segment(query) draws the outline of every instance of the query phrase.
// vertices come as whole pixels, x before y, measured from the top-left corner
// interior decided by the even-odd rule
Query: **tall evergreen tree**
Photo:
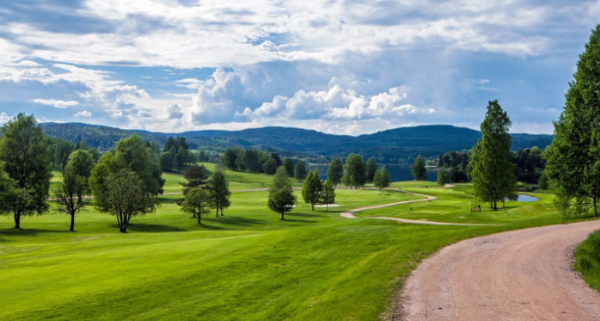
[[[374,179],[374,186],[381,190],[385,189],[390,186],[391,182],[390,176],[387,170],[385,165],[380,169],[376,171]]]
[[[10,191],[2,202],[10,209],[3,214],[12,213],[16,229],[20,229],[20,224],[22,216],[40,215],[48,211],[46,200],[49,194],[50,180],[52,176],[52,166],[49,160],[49,150],[46,137],[40,125],[38,125],[33,115],[29,116],[20,113],[17,117],[13,118],[2,127],[2,138],[0,142],[0,165],[3,161],[3,169],[12,181]]]
[[[193,188],[202,187],[206,185],[208,177],[208,173],[204,165],[191,165],[185,170],[183,175],[187,182],[179,184],[183,186],[182,190],[184,195],[187,195],[188,191]]]
[[[334,204],[335,204],[335,200],[336,196],[335,191],[335,186],[331,181],[327,180],[323,185],[323,190],[321,194],[321,197],[320,202],[326,205],[326,209],[328,212],[329,205]]]
[[[437,181],[438,185],[443,186],[447,184],[448,182],[448,175],[443,167],[438,170],[437,177]]]
[[[285,158],[283,162],[283,165],[285,168],[289,177],[294,177],[294,167],[293,160],[290,158]]]
[[[293,189],[284,167],[279,167],[273,178],[273,183],[269,189],[268,202],[268,207],[274,212],[281,214],[281,219],[284,220],[284,213],[292,210],[296,202],[296,198],[293,193]]]
[[[314,169],[314,170],[310,172],[304,181],[302,191],[303,198],[305,202],[311,204],[312,211],[314,211],[314,204],[319,202],[321,198],[321,194],[323,190],[323,187],[318,169]]]
[[[331,163],[328,168],[327,175],[327,179],[331,182],[336,186],[340,183],[343,176],[343,164],[341,159],[337,157],[331,161]]]
[[[367,182],[368,182],[372,183],[375,175],[375,173],[377,170],[377,166],[376,161],[374,157],[372,157],[368,159],[366,168]]]
[[[496,100],[489,102],[487,113],[484,120],[481,125],[482,138],[478,142],[474,148],[471,162],[472,166],[471,176],[473,181],[475,196],[479,198],[481,201],[490,202],[494,210],[497,210],[497,202],[502,200],[505,197],[509,197],[515,195],[517,188],[517,180],[514,174],[514,169],[513,164],[509,162],[508,158],[510,154],[511,138],[508,132],[511,124],[509,117]]]
[[[231,193],[229,189],[229,185],[226,179],[224,172],[220,171],[215,171],[212,176],[209,182],[209,188],[216,212],[217,218],[220,210],[221,216],[224,216],[223,211],[231,206],[231,202],[230,199]]]
[[[588,210],[588,199],[592,201],[595,216],[597,216],[597,200],[600,195],[600,129],[597,124],[600,123],[600,25],[597,25],[593,31],[583,53],[579,57],[577,64],[577,70],[566,94],[566,100],[564,109],[558,120],[554,125],[555,129],[552,145],[547,148],[545,156],[546,162],[546,174],[555,190],[557,197],[555,204],[563,216],[584,215]]]
[[[418,155],[415,161],[415,162],[411,168],[411,173],[412,171],[413,177],[417,180],[426,180],[427,176],[427,170],[426,170],[424,158],[423,159],[422,155]]]

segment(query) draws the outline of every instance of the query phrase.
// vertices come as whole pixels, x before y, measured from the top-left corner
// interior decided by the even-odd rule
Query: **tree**
[[[229,185],[226,179],[225,174],[221,171],[215,171],[212,176],[209,182],[209,188],[215,209],[217,218],[220,210],[222,217],[223,215],[223,209],[230,207],[231,203],[230,199],[231,193],[229,189]]]
[[[422,155],[418,155],[413,166],[411,167],[411,171],[413,175],[413,177],[417,180],[426,180],[427,176],[427,170],[426,170],[424,158],[423,159]]]
[[[239,153],[239,149],[235,148],[229,148],[222,154],[221,159],[223,160],[223,164],[228,168],[231,170],[235,170],[236,168],[236,161]]]
[[[245,171],[246,169],[245,163],[244,156],[246,153],[244,150],[240,149],[236,158],[236,168],[240,171]]]
[[[321,194],[323,190],[323,187],[318,169],[314,169],[314,170],[310,172],[304,181],[302,191],[302,195],[305,202],[311,204],[312,211],[314,211],[314,204],[319,202],[321,198]]]
[[[597,218],[597,200],[600,195],[600,129],[597,125],[600,120],[599,109],[600,111],[600,25],[597,25],[593,31],[583,53],[579,57],[577,64],[577,70],[565,96],[566,99],[564,109],[560,116],[558,121],[554,123],[555,129],[552,145],[546,149],[545,157],[546,163],[546,175],[556,194],[556,205],[562,215],[566,217],[572,214],[580,216],[588,212],[585,204],[591,201],[593,205],[594,214]]]
[[[137,216],[142,216],[155,210],[159,203],[155,201],[155,196],[147,190],[143,180],[134,172],[123,168],[119,172],[111,174],[106,178],[106,189],[101,190],[96,199],[96,208],[100,211],[109,213],[117,218],[120,233],[126,233],[131,219]]]
[[[307,176],[307,171],[305,163],[303,161],[299,161],[296,166],[295,169],[295,178],[299,180],[300,181],[304,180]]]
[[[191,213],[193,217],[197,217],[198,224],[202,225],[201,218],[204,215],[208,215],[210,211],[215,205],[214,200],[209,191],[205,189],[199,188],[191,188],[187,194],[182,204],[181,210],[187,213]]]
[[[2,127],[2,139],[0,143],[0,162],[3,162],[3,170],[12,181],[11,191],[2,202],[11,210],[3,212],[7,214],[12,213],[16,229],[20,229],[20,224],[22,216],[40,215],[48,211],[48,206],[46,202],[49,192],[50,180],[52,176],[52,166],[49,160],[49,149],[47,143],[47,138],[33,116],[26,116],[21,113],[16,117],[10,120]]]
[[[383,165],[380,170],[376,171],[376,172],[374,180],[374,185],[380,190],[386,189],[390,186],[391,182],[390,176],[385,166],[386,165]]]
[[[292,186],[287,175],[287,173],[284,167],[279,167],[273,178],[273,183],[269,189],[268,206],[271,211],[281,214],[281,219],[284,220],[284,213],[292,210],[296,202],[296,198],[293,192]]]
[[[497,210],[497,202],[506,197],[511,197],[516,193],[517,187],[517,180],[514,174],[514,169],[513,164],[509,162],[508,158],[510,154],[511,137],[508,133],[511,123],[507,113],[503,111],[497,100],[489,102],[488,109],[484,120],[481,125],[482,138],[478,142],[473,150],[471,176],[473,181],[474,193],[481,201],[490,202],[494,210]]]
[[[437,167],[440,168],[444,167],[444,160],[443,158],[444,154],[440,154],[438,160]]]
[[[187,152],[183,147],[179,147],[178,151],[175,155],[173,164],[176,169],[181,171],[182,170],[183,170],[188,159]]]
[[[327,180],[323,185],[323,190],[321,194],[321,198],[320,202],[327,205],[327,210],[326,208],[327,212],[330,204],[335,204],[335,196],[336,198],[335,190],[335,186],[331,181]]]
[[[276,173],[277,169],[277,163],[275,159],[271,157],[263,164],[264,173],[268,175],[273,175]]]
[[[259,162],[258,152],[255,150],[248,149],[250,150],[246,150],[243,156],[243,160],[245,168],[252,173],[254,173],[258,172],[259,166],[258,160]]]
[[[377,166],[376,161],[374,157],[372,157],[368,159],[366,168],[367,182],[368,182],[372,183],[375,175],[375,173],[377,170]]]
[[[443,186],[447,184],[448,182],[448,175],[444,169],[445,168],[441,168],[438,170],[437,177],[437,181],[438,185]]]
[[[208,177],[208,173],[204,165],[190,165],[184,172],[184,177],[188,182],[179,184],[183,186],[183,194],[186,195],[189,190],[195,188],[200,187],[206,184]]]
[[[294,177],[294,164],[292,159],[290,158],[285,158],[283,162],[283,166],[284,166],[289,177]]]
[[[68,164],[63,172],[63,181],[55,192],[56,202],[55,212],[62,213],[69,215],[71,219],[69,231],[73,232],[75,223],[75,215],[84,209],[89,204],[85,200],[84,196],[89,189],[87,178],[78,174],[72,164]],[[83,150],[79,150],[75,152],[86,152]]]
[[[361,155],[354,154],[350,154],[346,160],[346,163],[344,169],[344,175],[342,178],[342,182],[347,186],[352,186],[356,188],[364,186],[367,180],[366,173],[366,166]]]
[[[160,157],[160,161],[161,169],[164,171],[171,171],[173,167],[173,162],[174,160],[172,156],[169,152],[163,152]]]
[[[343,176],[343,172],[344,170],[343,166],[342,161],[341,159],[336,157],[331,162],[331,163],[328,168],[327,175],[329,181],[330,181],[336,186],[340,183]]]
[[[69,141],[66,141],[62,140],[57,143],[55,147],[54,162],[55,166],[60,166],[63,171],[64,171],[65,167],[68,163],[69,155],[73,152],[74,148],[73,144]]]
[[[144,191],[148,192],[153,195],[157,195],[163,192],[163,188],[165,181],[161,178],[162,171],[157,153],[148,146],[144,140],[135,134],[118,142],[114,150],[104,153],[97,165],[93,168],[90,183],[94,197],[107,187],[104,184],[109,175],[118,173],[123,169],[129,170],[135,173],[143,183]]]
[[[68,166],[72,167],[75,175],[83,177],[85,179],[85,183],[88,187],[87,187],[86,191],[90,191],[89,190],[88,180],[91,175],[93,167],[95,166],[95,161],[93,155],[89,151],[80,149],[73,152],[69,157]]]

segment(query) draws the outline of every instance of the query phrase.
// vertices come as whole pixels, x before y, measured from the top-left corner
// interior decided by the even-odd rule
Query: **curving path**
[[[365,207],[355,209],[343,212],[339,215],[346,218],[353,219],[359,218],[354,215],[354,213],[366,210],[376,209],[410,203],[417,202],[426,202],[433,201],[436,197],[427,195],[409,192],[398,190],[390,189],[393,191],[419,196],[426,197],[423,199],[419,199],[399,202]],[[390,220],[403,223],[416,224],[433,225],[456,226],[489,226],[493,224],[482,224],[460,223],[453,223],[439,222],[423,220],[415,220],[391,217],[381,217],[377,216],[368,218],[373,219]]]
[[[570,224],[550,226],[507,232],[466,240],[444,248],[421,263],[405,283],[398,306],[403,307],[403,320],[460,320],[464,321],[487,320],[600,320],[600,293],[590,288],[572,268],[573,251],[591,232],[600,228],[600,220]]]

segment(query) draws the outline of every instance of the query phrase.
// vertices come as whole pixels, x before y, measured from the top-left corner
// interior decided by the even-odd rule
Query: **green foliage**
[[[244,152],[243,156],[243,160],[244,166],[248,171],[252,173],[256,173],[258,172],[260,167],[259,160],[259,156],[257,150],[248,149]]]
[[[182,192],[183,190],[183,195],[187,195],[188,191],[191,189],[203,186],[207,183],[208,173],[204,165],[190,165],[184,172],[184,178],[188,181],[184,183],[180,183],[183,187]]]
[[[361,155],[354,154],[350,154],[347,158],[344,167],[344,174],[342,178],[342,183],[347,186],[351,186],[356,188],[364,186],[367,180],[366,173],[366,166]]]
[[[56,204],[57,204],[53,209],[57,212],[69,215],[71,219],[70,230],[73,233],[75,224],[75,215],[84,209],[89,204],[84,197],[89,188],[87,177],[80,175],[75,167],[70,162],[66,167],[63,173],[63,181],[55,192]],[[93,160],[91,154],[87,153],[92,162]],[[75,152],[87,152],[83,150],[79,150]]]
[[[2,127],[2,138],[0,142],[0,162],[4,162],[3,169],[12,181],[11,191],[3,201],[10,210],[3,213],[13,213],[15,228],[19,229],[22,216],[40,215],[48,210],[47,198],[49,193],[50,180],[52,176],[52,166],[49,160],[49,149],[47,143],[47,138],[33,116],[26,116],[20,113],[17,117],[13,118]]]
[[[323,185],[323,190],[321,194],[321,197],[320,202],[326,205],[327,205],[327,212],[330,204],[335,204],[336,199],[335,186],[332,181],[326,180]]]
[[[385,165],[384,165],[380,168],[382,169],[377,170],[374,176],[374,186],[381,190],[388,188],[391,184],[391,179]]]
[[[73,152],[74,148],[73,144],[69,141],[61,140],[55,144],[54,149],[54,165],[60,167],[64,172],[64,169],[67,164],[69,159],[69,155]]]
[[[292,159],[290,158],[285,158],[283,162],[283,166],[284,166],[289,177],[294,177],[294,164]]]
[[[320,178],[320,174],[317,168],[316,170],[310,171],[308,175],[304,181],[302,191],[302,195],[305,202],[311,205],[312,210],[314,211],[314,205],[320,201],[323,189],[323,185]]]
[[[577,246],[574,257],[575,259],[574,267],[576,271],[580,272],[587,284],[591,287],[599,291],[600,291],[600,231],[592,232],[587,239]]]
[[[473,181],[475,196],[484,202],[490,202],[495,211],[497,208],[497,202],[506,197],[511,197],[515,195],[517,190],[517,179],[514,174],[514,168],[513,164],[509,162],[508,158],[510,154],[511,137],[508,133],[511,123],[507,113],[503,111],[497,100],[489,102],[487,114],[481,125],[482,138],[476,145],[473,150],[471,164],[471,177]]]
[[[300,181],[304,180],[307,176],[307,171],[305,163],[303,161],[299,161],[296,165],[295,170],[295,178],[299,180]]]
[[[336,157],[331,162],[331,163],[328,168],[327,173],[327,179],[331,182],[336,186],[340,183],[343,176],[343,174],[344,170],[342,161],[340,158]]]
[[[92,191],[98,202],[102,203],[101,195],[106,195],[106,178],[112,174],[118,173],[125,168],[135,173],[143,183],[143,190],[153,195],[157,195],[163,192],[162,188],[165,182],[162,178],[162,170],[158,158],[158,154],[144,141],[137,134],[118,142],[114,151],[110,151],[103,154],[97,165],[93,168],[90,183]]]
[[[546,173],[546,171],[545,170],[539,178],[538,183],[540,189],[546,190],[550,188],[549,180],[548,179]]]
[[[281,219],[284,220],[284,213],[292,210],[296,202],[296,198],[293,192],[292,186],[284,167],[279,167],[274,175],[272,184],[269,189],[268,206],[271,211],[281,214]]]
[[[76,175],[80,176],[85,178],[87,185],[87,181],[91,175],[93,167],[95,166],[94,156],[87,150],[80,149],[73,152],[69,157],[68,164],[72,169]]]
[[[209,188],[215,209],[217,217],[220,210],[221,216],[223,216],[223,210],[230,207],[231,203],[230,199],[231,193],[229,189],[229,185],[226,179],[224,172],[216,170],[213,174],[209,183]]]
[[[275,159],[271,157],[269,157],[265,163],[263,165],[263,169],[265,174],[269,175],[273,175],[276,173],[277,169],[277,163]]]
[[[367,182],[373,182],[374,177],[377,170],[377,165],[376,161],[374,157],[372,157],[368,159],[366,168]]]
[[[594,215],[597,215],[597,199],[600,194],[600,130],[597,125],[600,121],[600,68],[600,24],[593,31],[583,53],[579,57],[577,64],[577,70],[567,92],[564,109],[555,125],[555,135],[551,146],[546,149],[546,174],[552,186],[560,191],[559,210],[564,217],[570,216],[573,211],[570,207],[579,207],[574,212],[581,212],[582,204],[588,203],[584,198],[591,198],[594,205]]]
[[[422,155],[418,155],[414,163],[411,168],[411,173],[412,171],[413,177],[417,180],[426,180],[427,176],[427,172],[424,159]]]
[[[437,175],[437,181],[438,185],[443,186],[447,184],[448,182],[448,175],[444,169],[443,168],[443,167],[439,169]]]
[[[211,196],[209,191],[205,189],[196,187],[189,190],[182,204],[181,211],[192,214],[192,216],[197,218],[198,224],[202,224],[201,219],[202,215],[208,215],[211,209],[215,207],[215,199]]]

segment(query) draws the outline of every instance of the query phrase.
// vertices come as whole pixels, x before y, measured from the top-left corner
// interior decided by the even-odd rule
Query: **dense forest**
[[[222,131],[214,130],[187,132],[177,134],[159,133],[137,130],[126,130],[115,128],[77,123],[60,124],[54,123],[43,124],[44,130],[49,136],[76,142],[85,140],[90,146],[105,150],[112,148],[116,142],[135,133],[162,146],[170,136],[178,136],[186,138],[190,149],[200,149],[222,153],[228,148],[235,148],[265,150],[318,162],[324,158],[342,157],[354,152],[365,157],[375,157],[379,163],[411,163],[419,154],[428,159],[435,159],[441,154],[453,149],[458,151],[471,149],[481,136],[480,132],[475,130],[445,125],[418,126],[393,129],[367,135],[351,136],[327,134],[315,131],[295,128],[269,127],[236,131]],[[515,151],[537,145],[542,150],[552,142],[552,135],[512,134],[512,150]]]

